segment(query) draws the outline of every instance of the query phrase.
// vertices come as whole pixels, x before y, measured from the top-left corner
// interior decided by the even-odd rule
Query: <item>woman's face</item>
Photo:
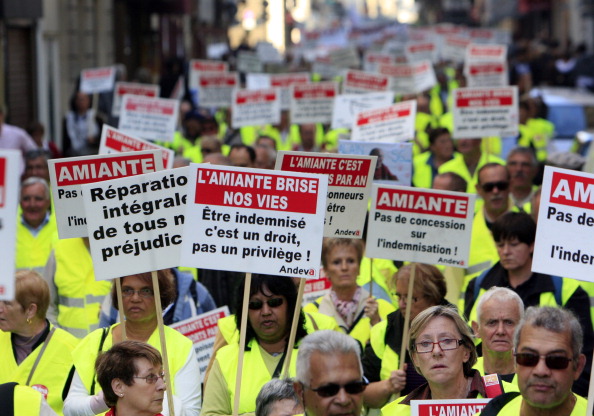
[[[433,144],[430,145],[430,150],[438,157],[444,159],[448,159],[452,157],[454,149],[454,144],[452,139],[449,133],[444,133],[437,137]]]
[[[121,385],[123,395],[118,399],[117,406],[117,413],[121,414],[131,413],[141,415],[148,415],[153,416],[161,412],[163,408],[163,404],[166,387],[164,380],[160,377],[152,384],[143,377],[151,375],[161,375],[163,371],[161,367],[157,367],[152,364],[145,358],[139,358],[135,360],[136,373],[131,386]]]
[[[25,327],[28,323],[26,321],[27,317],[22,306],[16,301],[0,301],[0,330],[7,332],[14,332],[18,334],[21,328]]]
[[[328,254],[325,270],[327,276],[331,282],[333,289],[348,289],[356,287],[356,280],[359,273],[360,266],[357,256],[357,252],[354,247],[345,245],[339,245],[332,248]]]
[[[431,306],[435,306],[428,298],[421,293],[416,286],[413,291],[411,304],[410,317],[410,322],[421,312]],[[399,277],[396,282],[396,295],[398,298],[398,304],[402,314],[404,316],[408,306],[407,302],[409,278],[407,277]]]
[[[249,321],[260,342],[271,343],[275,343],[285,338],[289,329],[290,325],[288,313],[288,302],[284,296],[272,294],[266,286],[262,286],[262,291],[254,294],[249,298],[248,315]]]
[[[143,279],[136,275],[131,275],[123,278],[121,283],[122,287],[124,312],[126,319],[132,322],[136,322],[156,320],[156,307],[154,297],[153,287],[150,281]],[[126,295],[126,292],[130,292],[130,295]]]
[[[463,364],[469,360],[470,356],[470,352],[465,346],[461,346],[456,343],[456,348],[444,351],[437,342],[445,340],[460,340],[462,337],[455,324],[451,319],[442,316],[438,316],[430,320],[428,324],[423,329],[415,341],[415,350],[411,358],[422,375],[426,378],[430,385],[446,385],[464,377]],[[431,352],[418,353],[419,343],[423,342],[435,343]]]

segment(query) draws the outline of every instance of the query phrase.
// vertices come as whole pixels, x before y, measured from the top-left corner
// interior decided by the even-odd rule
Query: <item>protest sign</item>
[[[460,138],[479,138],[493,136],[514,136],[518,134],[519,125],[518,92],[516,85],[511,87],[487,88],[459,88],[454,90],[454,97],[452,110],[454,123],[453,137]]]
[[[324,237],[357,238],[362,238],[362,235],[376,162],[377,157],[369,156],[342,155],[305,152],[294,152],[280,151],[277,157],[275,169],[285,171],[311,173],[328,175],[328,189],[326,210],[324,226]]]
[[[329,57],[325,56],[321,57],[319,56],[315,58],[315,59],[312,65],[312,72],[320,75],[321,79],[328,80],[332,79],[341,75],[342,69],[339,67],[333,65],[330,60]]]
[[[14,150],[2,149],[0,152],[0,253],[3,253],[0,257],[0,301],[10,301],[14,299],[15,293],[15,260],[16,225],[17,217],[17,209],[19,201],[20,166],[22,162],[22,156],[20,151]]]
[[[410,186],[411,182],[412,166],[412,145],[410,142],[388,143],[379,143],[355,141],[339,139],[339,153],[351,155],[368,155],[377,156],[376,170],[374,173],[374,182],[384,182],[390,184],[396,184]]]
[[[135,135],[144,139],[169,142],[173,140],[178,121],[179,113],[179,101],[174,99],[154,98],[131,95],[125,95],[123,98],[118,128],[126,133]]]
[[[469,88],[492,87],[504,87],[509,85],[507,62],[467,62],[464,68],[464,73],[467,80],[467,85]]]
[[[115,67],[103,67],[101,68],[85,69],[81,71],[79,90],[84,93],[89,94],[108,92],[114,88],[115,78],[116,72]]]
[[[385,75],[371,73],[355,70],[348,70],[345,74],[342,86],[344,94],[358,94],[370,92],[375,92],[390,91],[390,78]]]
[[[266,63],[283,63],[283,57],[276,47],[270,42],[261,41],[256,44],[256,52],[261,62]]]
[[[330,281],[326,276],[322,276],[323,272],[323,268],[320,272],[320,277],[317,279],[308,279],[305,284],[304,293],[302,304],[302,307],[307,306],[306,305],[315,301],[319,298],[329,293],[332,285]]]
[[[189,72],[188,87],[191,89],[198,89],[198,77],[199,73],[204,72],[228,72],[228,63],[222,61],[206,60],[194,59],[190,60],[189,67]]]
[[[297,84],[305,84],[310,82],[310,74],[306,72],[301,72],[299,73],[275,74],[269,74],[270,83],[269,87],[280,89],[280,96],[281,110],[287,110],[290,108],[291,96],[291,86]]]
[[[188,180],[188,167],[133,176],[103,182],[88,184],[82,186],[87,227],[96,279],[102,280],[178,266]]]
[[[214,343],[217,330],[217,324],[218,320],[229,315],[229,310],[227,306],[224,306],[194,317],[175,323],[168,325],[172,328],[181,333],[192,341],[200,369],[201,378],[200,383],[204,382],[204,377],[213,352]]]
[[[488,45],[471,43],[467,45],[465,61],[470,62],[476,62],[480,61],[485,62],[505,62],[507,59],[507,46],[498,44],[486,44]]]
[[[352,140],[356,141],[360,141],[392,143],[399,141],[413,140],[415,133],[416,100],[407,100],[388,107],[360,112],[355,118],[352,128]]]
[[[237,55],[237,71],[244,73],[252,73],[263,72],[264,67],[262,62],[256,52],[244,51],[239,51]]]
[[[84,205],[81,185],[152,172],[162,169],[162,159],[161,152],[156,150],[147,150],[143,151],[106,155],[99,155],[58,159],[52,159],[48,161],[52,195],[59,235],[61,239],[87,236],[87,220],[84,214]]]
[[[328,56],[330,60],[331,65],[337,68],[355,68],[360,66],[360,60],[359,55],[355,47],[351,46],[345,48],[333,49],[329,52]]]
[[[181,260],[182,266],[232,271],[315,278],[319,271],[328,179],[325,175],[280,172],[267,170],[191,164],[190,183],[185,219]]]
[[[112,108],[112,117],[120,117],[122,100],[124,95],[128,94],[148,97],[155,98],[159,97],[160,87],[157,85],[123,82],[117,82],[115,85]]]
[[[450,61],[456,63],[461,63],[465,61],[466,55],[466,51],[467,47],[470,43],[470,40],[468,38],[460,36],[445,36],[442,42],[442,47],[440,51],[442,59]]]
[[[342,128],[351,129],[355,120],[357,114],[363,111],[386,107],[392,104],[394,100],[394,94],[390,91],[385,92],[381,92],[358,94],[344,94],[336,96],[333,103],[331,129],[337,129]]]
[[[280,124],[280,95],[278,89],[261,89],[257,90],[234,90],[232,98],[232,113],[231,124],[233,128],[239,128],[245,126],[276,124]]]
[[[490,400],[491,399],[452,399],[448,400],[411,400],[410,404],[411,408],[410,412],[411,416],[472,416],[480,413]]]
[[[546,166],[544,173],[532,267],[533,271],[594,282],[594,242],[592,231],[594,224],[594,174],[580,172]]]
[[[220,73],[216,72],[205,72],[198,74],[198,93],[199,105],[202,107],[230,107],[232,102],[232,94],[233,90],[239,87],[239,77],[237,72]]]
[[[104,123],[99,148],[99,154],[110,154],[134,151],[151,150],[159,150],[162,155],[162,163],[165,169],[173,169],[174,151],[166,148],[127,134]]]
[[[382,64],[394,64],[395,62],[393,55],[387,53],[368,51],[366,51],[364,55],[363,62],[363,70],[369,72],[376,72],[379,65]]]
[[[437,82],[434,70],[430,61],[423,61],[409,64],[380,65],[378,71],[380,74],[389,75],[392,79],[392,90],[397,94],[416,94],[432,88]]]
[[[471,194],[378,184],[372,186],[372,203],[369,217],[366,253],[368,257],[462,267],[468,265],[468,260],[474,210],[475,195]]]
[[[295,124],[324,123],[330,123],[332,119],[332,111],[334,98],[337,96],[338,86],[337,82],[319,82],[308,84],[294,84],[291,88],[291,102],[290,106],[291,122]]]
[[[425,61],[436,62],[438,55],[437,46],[436,42],[432,41],[427,41],[425,42],[410,42],[406,44],[405,51],[405,55],[408,62],[412,63]]]

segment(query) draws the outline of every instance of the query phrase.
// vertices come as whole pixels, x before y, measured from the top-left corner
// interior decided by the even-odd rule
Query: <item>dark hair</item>
[[[136,360],[141,359],[145,359],[151,363],[151,365],[161,367],[163,363],[161,355],[158,350],[148,344],[139,341],[127,340],[114,345],[107,351],[100,354],[97,358],[95,364],[95,369],[97,376],[97,380],[103,391],[105,402],[110,407],[114,406],[119,398],[113,390],[111,384],[112,380],[119,379],[127,386],[134,384],[134,378],[137,373]]]
[[[449,129],[441,127],[433,129],[432,128],[429,132],[429,141],[430,145],[434,144],[438,137],[442,136],[442,135],[446,134],[450,135],[450,133]]]
[[[458,174],[454,172],[445,172],[435,176],[434,180],[438,177],[448,178],[450,181],[450,186],[448,190],[452,191],[461,192],[466,192],[468,186],[467,182],[463,177]]]
[[[171,269],[157,270],[157,274],[161,303],[163,309],[174,301],[177,295],[174,281]],[[114,279],[111,294],[112,304],[116,310],[119,310],[117,297],[116,284]],[[151,272],[144,272],[132,276],[137,276],[152,287],[152,277]],[[129,276],[123,276],[121,280],[123,284],[124,278]]]
[[[233,150],[238,149],[244,149],[248,152],[250,160],[254,164],[256,160],[256,154],[254,148],[250,146],[248,146],[244,144],[235,144],[231,146],[231,147],[228,154],[230,156]]]
[[[44,149],[39,148],[37,149],[33,149],[28,151],[24,153],[23,157],[24,157],[25,161],[28,161],[36,159],[40,157],[44,157],[46,161],[50,159],[52,154],[48,151]]]
[[[530,215],[523,212],[508,212],[501,216],[493,223],[492,230],[493,237],[495,242],[501,242],[503,241],[517,238],[522,243],[530,245],[535,242],[536,224]]]
[[[278,295],[284,297],[287,302],[287,327],[290,328],[294,312],[297,302],[297,289],[294,282],[290,277],[259,274],[253,274],[250,287],[250,297],[258,293],[262,293],[266,296]],[[237,329],[240,329],[243,307],[243,295],[245,284],[245,279],[239,286],[236,295],[235,304]],[[305,328],[305,316],[301,310],[296,334],[295,345],[303,337],[307,334]],[[246,342],[246,347],[251,340],[257,336],[248,319],[247,323]]]
[[[478,170],[477,175],[477,182],[480,186],[481,183],[480,178],[482,171],[488,169],[493,168],[502,167],[504,171],[506,176],[506,180],[508,181],[510,180],[509,173],[506,167],[503,165],[499,163],[493,162],[489,162],[484,165]]]

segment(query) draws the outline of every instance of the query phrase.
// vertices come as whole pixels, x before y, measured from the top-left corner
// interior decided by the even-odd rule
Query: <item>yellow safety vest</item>
[[[13,401],[14,409],[14,416],[39,416],[40,414],[43,397],[41,393],[32,388],[27,386],[17,385],[14,390],[14,403]]]
[[[239,414],[251,412],[255,412],[256,406],[256,398],[261,389],[266,383],[272,379],[272,375],[268,370],[265,362],[262,356],[262,352],[256,340],[252,339],[248,345],[249,350],[245,349],[244,356],[240,397],[239,410]],[[216,357],[227,386],[227,392],[230,399],[230,407],[233,408],[239,351],[239,346],[236,342],[222,348],[217,352]],[[298,348],[294,348],[291,357],[291,363],[289,367],[289,377],[295,377],[296,373],[296,362],[298,354]]]
[[[515,416],[520,415],[522,403],[522,396],[518,395],[503,407],[497,414],[501,416]],[[587,414],[587,400],[580,396],[576,395],[577,400],[573,409],[570,416],[583,416]]]
[[[394,351],[390,346],[385,343],[385,339],[387,328],[387,320],[383,320],[377,324],[371,329],[370,344],[376,356],[381,359],[380,378],[382,380],[390,379],[391,372],[397,370],[399,367],[399,352]]]
[[[500,379],[501,384],[503,388],[503,393],[515,392],[519,392],[517,373],[513,378],[511,382],[508,382]],[[472,367],[479,372],[481,376],[485,376],[484,365],[484,357],[477,357],[477,363]]]
[[[43,343],[35,348],[20,364],[16,362],[11,341],[11,332],[0,332],[0,349],[3,353],[3,363],[0,367],[0,383],[16,382],[22,385],[34,386],[39,390],[46,391],[47,402],[57,414],[62,415],[63,405],[62,394],[71,368],[73,364],[71,353],[79,342],[77,338],[65,331],[54,327],[50,324],[51,337],[47,343]],[[42,349],[44,350],[32,375],[30,374],[37,359]]]
[[[22,217],[17,218],[16,245],[16,263],[15,267],[18,269],[33,269],[42,273],[49,257],[54,244],[58,241],[58,237],[57,226],[55,216],[50,215],[48,223],[42,228],[35,237],[22,222]]]
[[[379,285],[390,297],[392,304],[396,307],[398,304],[398,300],[389,288],[387,283],[398,270],[392,260],[373,258],[373,279],[374,283]],[[361,262],[359,275],[357,278],[357,285],[363,286],[369,283],[371,279],[370,274],[371,273],[370,269],[371,259],[365,256],[364,255]]]
[[[111,281],[95,281],[92,259],[81,237],[59,240],[56,244],[54,252],[56,267],[54,281],[58,295],[58,309],[57,324],[80,339],[98,327],[100,308],[105,296],[110,293]]]
[[[478,181],[478,172],[482,166],[488,163],[498,163],[505,166],[505,161],[498,157],[493,155],[489,155],[485,153],[482,153],[474,173],[471,174],[465,162],[462,154],[456,154],[453,159],[440,166],[438,170],[439,174],[447,172],[453,172],[459,175],[467,181],[467,193],[476,193],[476,185]]]

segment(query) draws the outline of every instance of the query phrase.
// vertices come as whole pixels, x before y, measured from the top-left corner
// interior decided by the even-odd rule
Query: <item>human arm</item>
[[[205,385],[204,398],[201,416],[226,415],[232,415],[232,409],[228,392],[228,387],[223,375],[219,364],[216,359],[210,371],[208,383]]]
[[[370,318],[371,326],[375,325],[381,321],[381,318],[379,314],[379,309],[377,300],[370,295],[366,300],[364,311],[366,316]]]
[[[406,368],[407,364],[404,364],[404,368],[402,369],[392,371],[388,379],[370,383],[364,391],[363,396],[366,406],[373,408],[380,408],[386,404],[391,395],[398,393],[403,389],[406,383]]]
[[[103,399],[103,393],[101,390],[98,394],[91,396],[82,381],[77,371],[75,371],[68,395],[64,402],[64,416],[93,416],[107,411],[109,408]]]

